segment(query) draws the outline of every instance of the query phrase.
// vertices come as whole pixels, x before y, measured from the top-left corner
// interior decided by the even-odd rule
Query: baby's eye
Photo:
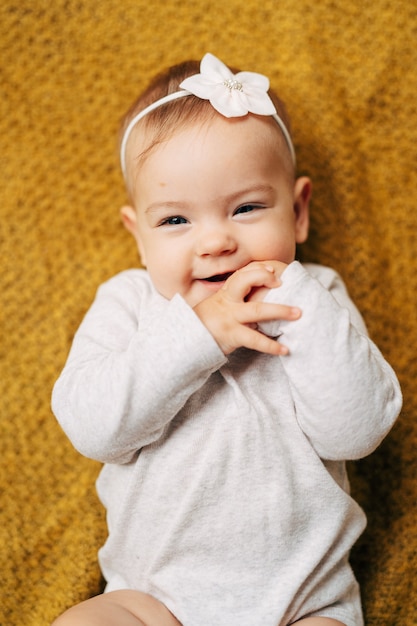
[[[260,205],[250,204],[246,204],[241,206],[235,211],[235,214],[242,214],[252,212],[256,210],[261,208],[261,206]]]
[[[187,219],[181,216],[171,216],[161,221],[160,226],[167,225],[171,225],[175,226],[187,223]]]

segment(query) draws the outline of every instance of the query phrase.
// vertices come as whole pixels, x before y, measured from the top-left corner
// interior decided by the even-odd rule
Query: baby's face
[[[289,263],[294,260],[295,246],[306,239],[308,227],[308,198],[300,198],[300,179],[294,183],[285,166],[282,143],[279,139],[279,129],[271,118],[248,117],[229,120],[219,116],[206,124],[187,127],[153,149],[139,168],[136,176],[134,197],[135,211],[128,227],[136,238],[142,259],[157,290],[169,299],[179,292],[190,305],[194,306],[220,288],[229,275],[253,261],[274,260]],[[132,150],[138,154],[144,147],[137,138]]]

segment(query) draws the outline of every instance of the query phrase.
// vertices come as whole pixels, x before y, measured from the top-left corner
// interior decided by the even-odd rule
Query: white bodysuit
[[[293,263],[282,274],[282,285],[268,293],[267,300],[301,307],[300,320],[263,323],[261,331],[280,340],[291,352],[282,358],[241,349],[226,357],[197,316],[179,294],[169,301],[157,294],[145,270],[124,271],[100,287],[97,297],[77,332],[68,360],[53,392],[53,409],[64,430],[80,453],[106,463],[98,480],[98,493],[107,510],[109,538],[98,554],[108,591],[127,588],[148,592],[163,602],[184,626],[284,626],[310,614],[332,617],[350,626],[361,626],[362,620],[358,587],[348,563],[349,550],[365,527],[365,515],[350,496],[344,460],[361,458],[374,450],[394,423],[401,406],[401,392],[395,375],[370,338],[338,275],[326,267]]]

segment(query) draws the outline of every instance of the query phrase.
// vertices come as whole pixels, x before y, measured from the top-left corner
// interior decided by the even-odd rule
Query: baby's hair
[[[145,115],[133,130],[132,134],[139,132],[146,133],[149,140],[145,149],[139,154],[135,156],[136,163],[143,161],[156,145],[168,139],[177,131],[196,122],[202,123],[218,116],[219,114],[208,101],[192,95],[190,95],[162,105]],[[122,119],[119,137],[120,144],[130,121],[139,113],[153,103],[168,95],[179,91],[181,82],[188,77],[200,73],[200,61],[190,60],[173,66],[157,75],[129,109]],[[278,114],[290,133],[290,120],[284,103],[271,88],[268,92]],[[230,66],[231,71],[235,74],[241,71]]]

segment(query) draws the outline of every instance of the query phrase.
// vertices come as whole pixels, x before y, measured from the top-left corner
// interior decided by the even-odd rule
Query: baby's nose
[[[227,229],[217,228],[211,228],[202,233],[199,242],[199,255],[206,255],[216,256],[230,254],[236,250],[237,246],[237,242],[231,233]]]

